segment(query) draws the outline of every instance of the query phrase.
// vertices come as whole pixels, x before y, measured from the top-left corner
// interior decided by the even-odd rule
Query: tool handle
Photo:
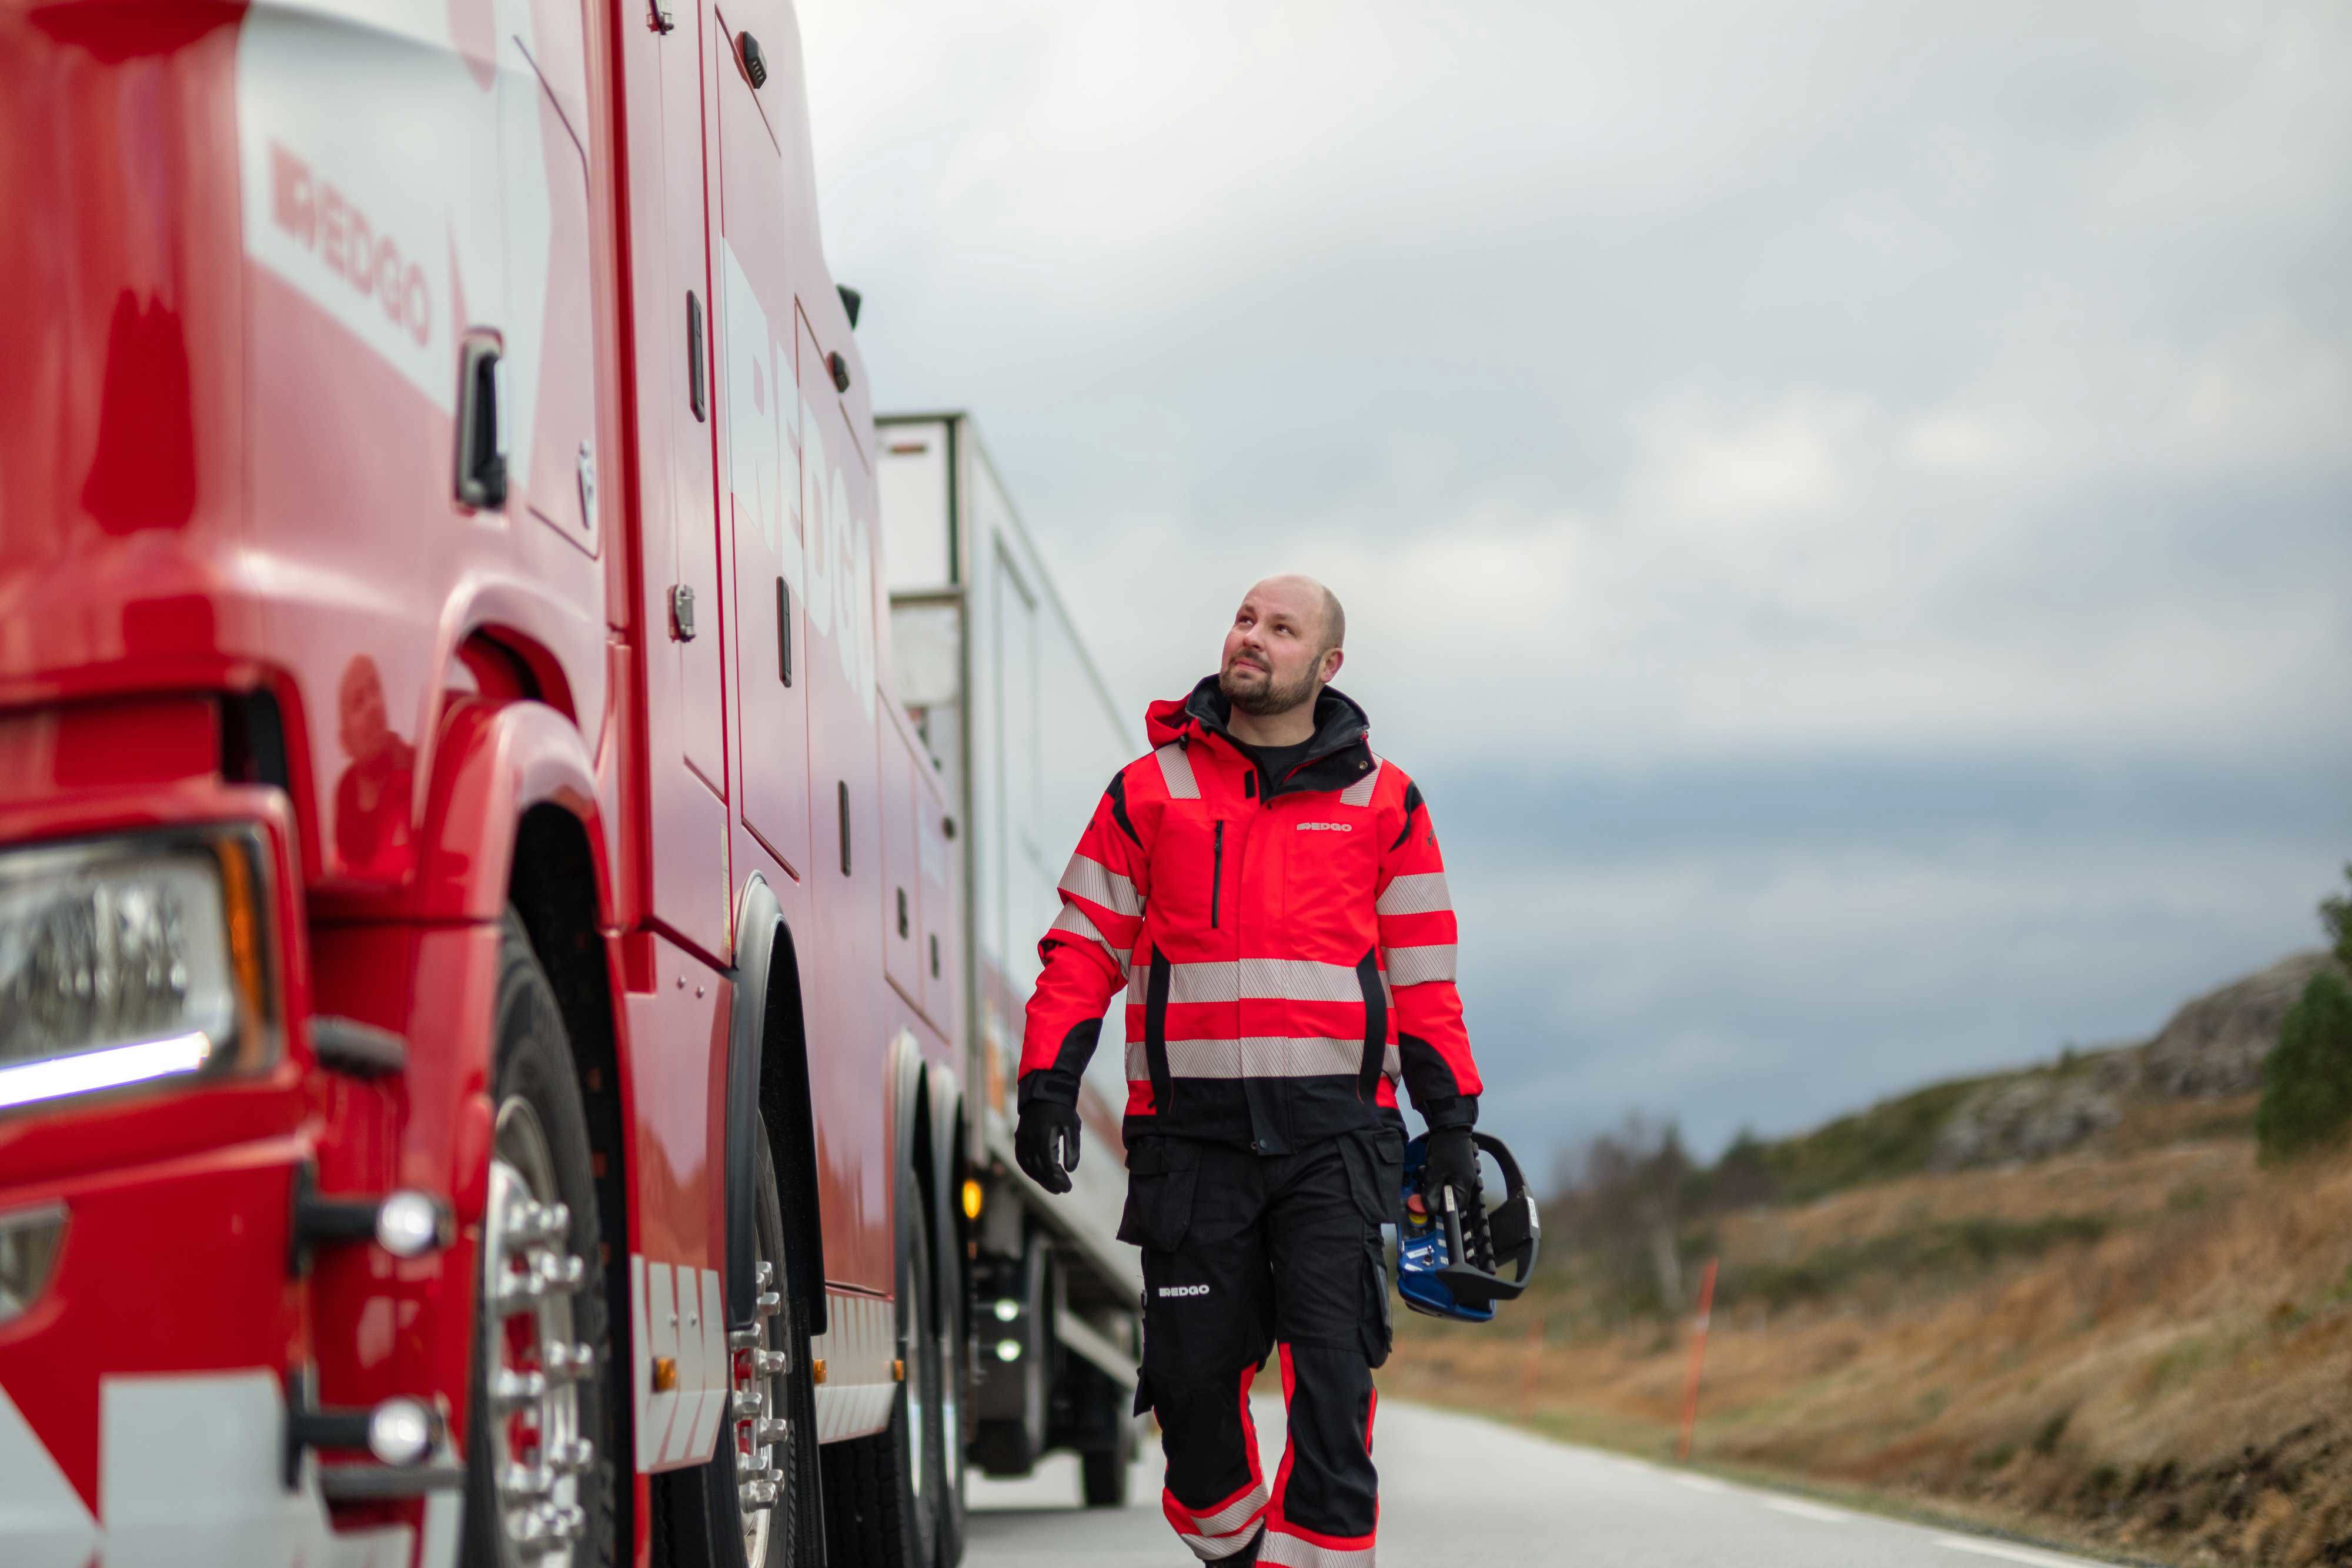
[[[1443,1195],[1443,1223],[1447,1247],[1447,1263],[1457,1265],[1466,1262],[1456,1193],[1452,1186],[1446,1185],[1441,1187]]]

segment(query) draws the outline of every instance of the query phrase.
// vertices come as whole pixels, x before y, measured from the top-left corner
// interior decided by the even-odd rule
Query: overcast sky
[[[1672,1115],[1708,1151],[1743,1124],[1788,1132],[1907,1084],[2150,1030],[2186,996],[2317,938],[2312,909],[2352,852],[2352,7],[2318,4],[1398,4],[804,2],[825,245],[837,276],[866,291],[863,340],[878,408],[970,408],[1114,685],[1139,706],[1205,674],[1240,590],[1274,570],[1322,576],[1349,608],[1348,690],[1430,798],[1464,916],[1463,987],[1489,1084],[1486,1119],[1531,1159],[1634,1108]]]

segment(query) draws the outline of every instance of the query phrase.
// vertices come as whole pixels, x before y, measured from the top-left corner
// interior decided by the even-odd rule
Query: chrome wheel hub
[[[764,1563],[774,1511],[786,1486],[786,1469],[775,1462],[774,1448],[790,1447],[793,1436],[784,1398],[784,1378],[791,1369],[788,1350],[769,1345],[770,1326],[782,1306],[773,1261],[762,1260],[758,1264],[754,1324],[730,1333],[730,1429],[735,1447],[746,1561],[756,1568]]]
[[[587,1525],[578,1479],[596,1459],[593,1442],[582,1433],[578,1383],[593,1371],[593,1348],[576,1339],[572,1297],[587,1285],[586,1263],[569,1250],[571,1211],[555,1197],[552,1159],[541,1121],[527,1101],[517,1096],[499,1107],[482,1239],[486,1313],[488,1329],[488,1430],[500,1534],[509,1558],[544,1567],[567,1564]]]

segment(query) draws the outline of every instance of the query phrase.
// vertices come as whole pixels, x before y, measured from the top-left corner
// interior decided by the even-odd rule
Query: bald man
[[[1450,1185],[1465,1206],[1477,1197],[1472,1132],[1480,1089],[1454,982],[1455,924],[1437,843],[1421,792],[1401,768],[1372,754],[1363,709],[1328,685],[1343,664],[1344,616],[1336,596],[1311,578],[1278,576],[1250,589],[1225,635],[1219,673],[1146,714],[1152,750],[1112,778],[1061,882],[1062,912],[1040,945],[1043,970],[1027,1009],[1018,1093],[1017,1158],[1048,1191],[1067,1192],[1077,1155],[1077,1088],[1112,993],[1126,987],[1128,1202],[1119,1235],[1143,1250],[1145,1340],[1136,1410],[1158,1409],[1168,1463],[1163,1511],[1202,1562],[1370,1568],[1377,1509],[1371,1373],[1388,1355],[1391,1328],[1381,1226],[1399,1219],[1404,1134],[1400,1082],[1430,1126],[1425,1193]],[[1287,1453],[1270,1488],[1259,1469],[1247,1394],[1268,1349],[1278,1352],[1287,1413]]]

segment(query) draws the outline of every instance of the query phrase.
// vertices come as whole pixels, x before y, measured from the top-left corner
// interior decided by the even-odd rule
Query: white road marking
[[[1843,1523],[1851,1521],[1853,1516],[1842,1511],[1789,1498],[1769,1497],[1764,1500],[1764,1506],[1778,1512],[1826,1523]]]
[[[1956,1536],[1938,1536],[1936,1544],[1946,1549],[2033,1565],[2037,1568],[2095,1568],[2088,1561],[1987,1540]]]
[[[1713,1493],[1728,1493],[1732,1489],[1723,1483],[1703,1477],[1692,1475],[1676,1475],[1672,1478],[1675,1483],[1694,1490]]]

